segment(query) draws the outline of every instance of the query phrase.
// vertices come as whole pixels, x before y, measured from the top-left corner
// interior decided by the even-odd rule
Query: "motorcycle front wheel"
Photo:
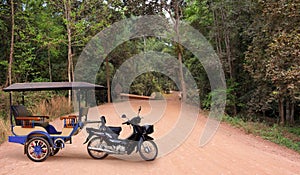
[[[147,161],[151,161],[155,160],[158,154],[158,149],[156,144],[151,140],[146,140],[148,141],[143,141],[139,146],[139,153],[142,158],[143,159]]]
[[[88,153],[92,158],[97,159],[103,159],[109,155],[105,152],[98,150],[95,149],[100,148],[105,148],[107,145],[107,143],[102,139],[98,137],[96,137],[89,141],[89,142],[87,146],[87,149]]]

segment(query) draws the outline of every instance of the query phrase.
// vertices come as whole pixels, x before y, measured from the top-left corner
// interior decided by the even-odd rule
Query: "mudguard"
[[[44,137],[49,143],[51,147],[53,146],[53,142],[50,136],[47,132],[41,131],[35,131],[31,132],[29,135],[28,133],[27,140],[27,141],[34,136]]]
[[[25,148],[26,148],[27,141],[35,136],[42,137],[43,137],[47,140],[50,145],[50,147],[53,147],[54,145],[52,140],[50,136],[47,132],[41,131],[34,131],[30,133],[30,135],[29,133],[27,137],[26,142],[24,145],[24,154],[25,154],[27,153]]]
[[[147,135],[144,136],[146,141],[149,140],[153,140],[155,139]]]
[[[105,133],[101,132],[99,132],[99,129],[91,128],[86,128],[87,133],[89,134],[84,143],[82,144],[84,144],[88,143],[91,138],[95,136],[100,137],[105,135]]]
[[[88,136],[83,144],[89,143],[87,142],[93,137],[94,133],[92,132],[94,128],[86,128],[86,132],[87,131],[89,135]]]

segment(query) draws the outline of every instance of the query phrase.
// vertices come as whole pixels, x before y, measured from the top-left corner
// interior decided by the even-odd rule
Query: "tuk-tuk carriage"
[[[24,154],[26,154],[30,160],[37,162],[41,162],[45,160],[50,156],[57,154],[60,149],[64,148],[66,142],[72,143],[72,137],[79,133],[87,120],[88,107],[81,107],[80,98],[89,90],[102,90],[106,88],[104,86],[83,82],[38,82],[36,83],[15,83],[3,89],[5,91],[10,93],[10,119],[12,136],[9,136],[8,140],[9,142],[18,143],[24,145]],[[14,105],[12,99],[13,92],[38,91],[44,91],[46,90],[73,90],[77,93],[77,97],[79,113],[78,115],[71,115],[60,117],[63,122],[63,127],[61,131],[57,131],[53,126],[46,121],[50,117],[46,116],[32,116],[28,111],[24,105],[24,94],[23,97],[23,105]],[[85,115],[85,121],[82,120]]]

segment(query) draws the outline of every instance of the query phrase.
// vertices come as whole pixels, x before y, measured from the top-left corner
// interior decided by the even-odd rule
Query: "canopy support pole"
[[[12,107],[13,102],[11,101],[13,100],[12,97],[12,92],[9,93],[10,108],[10,120],[11,130],[13,133],[13,120]]]
[[[81,112],[81,92],[82,91],[78,90],[77,95],[78,103],[79,117],[79,122],[81,122],[82,115]]]

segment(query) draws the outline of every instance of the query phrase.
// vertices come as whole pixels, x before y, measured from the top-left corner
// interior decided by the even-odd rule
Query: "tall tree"
[[[183,46],[179,43],[181,43],[181,34],[179,28],[181,20],[183,16],[183,8],[185,5],[185,1],[181,0],[174,0],[174,1],[167,2],[169,1],[161,1],[163,9],[167,12],[169,17],[174,25],[175,38],[174,38],[176,41],[177,42],[173,44],[176,46],[175,52],[176,52],[179,63],[179,79],[181,84],[182,96],[182,100],[185,101],[186,101],[187,97],[187,93],[186,86],[184,78],[183,67],[183,59],[184,61],[183,54],[184,49]]]
[[[67,55],[68,61],[68,81],[71,82],[74,80],[74,68],[73,63],[72,46],[72,39],[71,20],[71,15],[72,11],[71,4],[70,0],[65,0],[63,1],[64,5],[64,9],[66,25],[67,32],[67,36],[68,56]],[[69,90],[69,105],[71,104],[71,100],[72,96],[71,90]]]
[[[12,83],[12,66],[13,62],[14,46],[14,36],[15,28],[15,24],[14,13],[15,15],[14,8],[14,1],[12,0],[10,1],[11,7],[11,37],[10,52],[8,68],[8,80],[6,84],[7,85],[5,86],[13,84]]]
[[[233,46],[232,48],[234,36],[236,32],[235,30],[237,26],[234,27],[232,23],[234,22],[230,19],[235,7],[235,5],[228,1],[216,0],[218,1],[209,1],[208,3],[213,16],[213,23],[211,32],[212,32],[214,42],[217,53],[219,57],[222,62],[226,75],[228,87],[231,88],[233,87],[236,80],[235,71],[236,68],[234,64],[234,60],[236,60],[236,55],[233,54]],[[236,100],[231,99],[231,114],[236,115],[237,113],[237,109]],[[236,97],[235,89],[227,96]],[[229,104],[226,105],[229,106]]]
[[[299,47],[300,5],[299,1],[295,0],[290,1],[288,0],[283,0],[277,1],[268,0],[264,1],[259,1],[258,7],[260,11],[258,14],[262,17],[255,20],[249,29],[249,33],[254,36],[246,56],[246,67],[249,71],[254,79],[257,83],[258,90],[268,85],[272,90],[267,94],[268,98],[267,102],[278,102],[278,111],[281,124],[284,124],[286,120],[289,123],[293,123],[294,119],[294,108],[296,100],[296,95],[299,91],[299,55],[300,57]],[[260,95],[259,98],[263,98]]]
[[[10,2],[5,0],[1,1],[0,2],[0,52],[2,53],[0,56],[0,68],[4,73],[0,74],[0,86],[4,85],[8,83],[8,66],[9,60],[10,44],[10,40],[11,36],[6,34],[8,33],[12,33],[10,31],[12,30],[10,29],[11,23],[11,13]]]

